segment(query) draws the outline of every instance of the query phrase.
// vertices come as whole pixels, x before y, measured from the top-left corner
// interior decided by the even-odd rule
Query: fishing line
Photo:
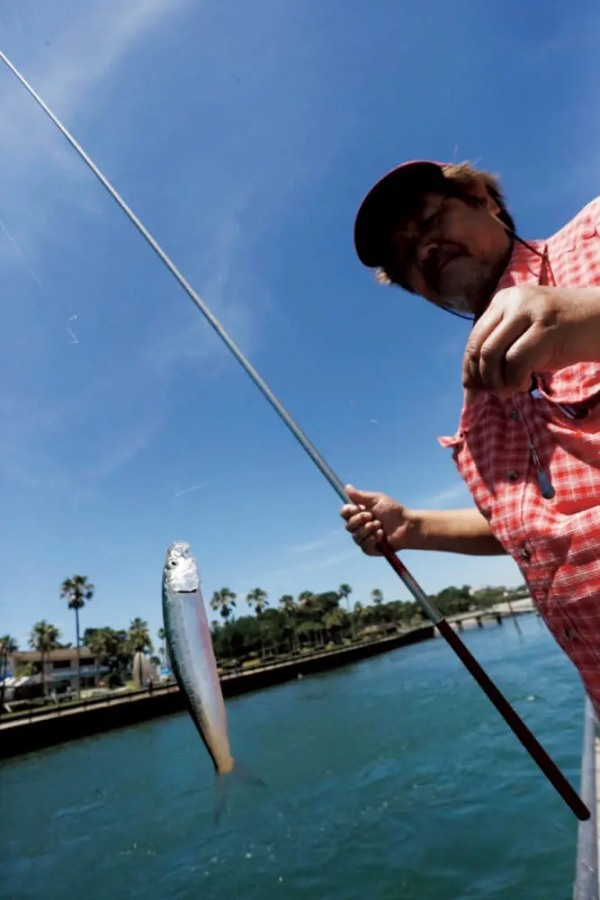
[[[0,58],[51,120],[138,230],[226,345],[310,457],[342,501],[350,503],[342,482],[286,410],[209,309],[162,248],[75,139],[1,50]],[[411,593],[505,720],[514,733],[574,814],[582,821],[590,818],[590,812],[569,782],[452,628],[401,561],[385,538],[377,547]]]

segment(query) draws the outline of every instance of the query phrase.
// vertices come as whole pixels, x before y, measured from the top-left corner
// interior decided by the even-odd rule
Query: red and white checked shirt
[[[454,460],[480,511],[489,522],[494,535],[518,564],[541,615],[557,641],[576,666],[595,707],[600,715],[600,363],[581,363],[549,373],[537,373],[538,393],[518,394],[510,400],[501,400],[487,393],[478,393],[473,401],[463,407],[457,435],[438,439],[443,446],[452,448]],[[546,248],[552,280],[544,278],[541,256],[515,242],[513,254],[497,289],[525,283],[548,283],[565,288],[600,287],[600,198],[595,199],[550,240],[531,243],[541,254]],[[543,498],[538,480],[539,468],[547,473],[555,490],[554,499]],[[534,462],[537,452],[539,467]]]

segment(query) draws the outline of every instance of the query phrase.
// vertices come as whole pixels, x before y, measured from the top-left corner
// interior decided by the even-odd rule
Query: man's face
[[[462,312],[479,315],[488,304],[505,265],[510,251],[511,241],[503,225],[495,217],[500,210],[482,186],[475,186],[472,203],[470,197],[465,200],[436,193],[423,193],[416,212],[393,232],[394,270],[401,275],[401,283],[407,284],[417,293],[436,304]]]

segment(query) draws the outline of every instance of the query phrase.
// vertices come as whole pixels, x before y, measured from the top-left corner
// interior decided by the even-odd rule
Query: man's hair
[[[498,218],[510,232],[515,232],[515,223],[507,207],[499,180],[493,173],[477,169],[467,161],[459,163],[449,164],[442,167],[445,178],[448,183],[448,194],[468,202],[473,202],[473,198],[470,188],[478,182],[483,183],[490,197],[500,208]],[[394,272],[391,265],[383,265],[376,270],[376,279],[383,284],[396,284],[411,293],[416,292]]]

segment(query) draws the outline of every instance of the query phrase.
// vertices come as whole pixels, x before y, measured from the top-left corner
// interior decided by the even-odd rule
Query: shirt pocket
[[[537,376],[537,393],[545,402],[545,410],[547,417],[575,431],[596,431],[600,417],[600,364],[592,363],[581,363],[554,372]]]

